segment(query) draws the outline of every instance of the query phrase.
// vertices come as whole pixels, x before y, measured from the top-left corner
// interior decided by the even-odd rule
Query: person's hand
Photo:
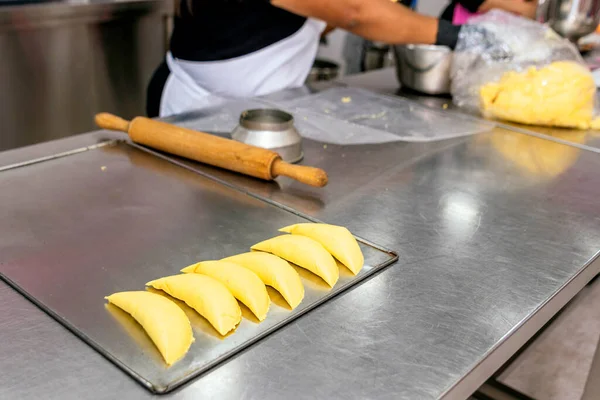
[[[462,27],[458,25],[453,25],[448,21],[440,19],[438,22],[438,30],[436,38],[436,45],[440,45],[450,47],[452,50],[456,47],[461,29]]]

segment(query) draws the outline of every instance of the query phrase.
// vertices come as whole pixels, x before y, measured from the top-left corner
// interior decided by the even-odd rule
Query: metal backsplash
[[[90,3],[53,2],[49,4],[24,6],[0,6],[0,151],[63,137],[95,129],[92,116],[99,111],[111,111],[127,117],[144,114],[146,86],[153,72],[165,54],[172,10],[172,1],[143,1],[121,2],[106,1]]]

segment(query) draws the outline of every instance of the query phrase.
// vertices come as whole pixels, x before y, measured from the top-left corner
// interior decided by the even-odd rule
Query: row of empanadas
[[[346,228],[325,224],[304,223],[285,227],[280,230],[291,234],[274,237],[252,246],[252,252],[241,254],[216,261],[204,261],[189,266],[181,270],[184,274],[173,275],[154,280],[145,284],[184,302],[200,314],[222,335],[229,333],[241,322],[242,314],[238,301],[243,304],[262,322],[267,316],[271,301],[266,288],[270,286],[279,292],[293,310],[300,304],[304,296],[304,287],[298,273],[289,263],[293,263],[319,276],[332,288],[339,279],[339,270],[334,257],[356,275],[363,266],[364,258],[356,240]],[[194,341],[190,322],[181,308],[167,298],[154,293],[139,291],[115,293],[105,299],[130,314],[147,332],[169,366],[184,356]]]

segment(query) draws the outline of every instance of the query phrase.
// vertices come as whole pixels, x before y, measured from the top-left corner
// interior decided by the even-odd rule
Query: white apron
[[[300,30],[288,37],[258,51],[237,58],[220,61],[198,62],[175,59],[169,51],[167,55],[167,63],[171,72],[163,90],[160,107],[160,118],[188,111],[217,105],[232,98],[246,98],[264,95],[289,88],[299,87],[303,85],[313,64],[318,48],[320,36],[326,25],[323,21],[308,19]]]

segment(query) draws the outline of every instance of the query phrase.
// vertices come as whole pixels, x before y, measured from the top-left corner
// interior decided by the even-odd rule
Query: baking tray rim
[[[389,259],[372,267],[361,276],[336,288],[296,313],[280,321],[237,346],[230,351],[214,359],[194,372],[175,380],[164,386],[157,386],[130,368],[84,333],[22,288],[15,282],[0,271],[0,278],[37,307],[52,318],[101,355],[118,367],[153,394],[166,394],[213,370],[229,360],[234,358],[255,344],[325,303],[345,293],[372,278],[389,266],[397,262],[399,258],[398,253],[358,236],[352,235],[362,244],[375,249],[388,255]],[[6,166],[0,167],[0,172],[28,166],[74,155],[108,146],[123,143],[137,149],[223,185],[238,192],[305,219],[317,223],[323,223],[323,221],[305,214],[285,205],[243,189],[236,185],[194,168],[168,156],[125,139],[111,139],[92,145],[74,149]]]

